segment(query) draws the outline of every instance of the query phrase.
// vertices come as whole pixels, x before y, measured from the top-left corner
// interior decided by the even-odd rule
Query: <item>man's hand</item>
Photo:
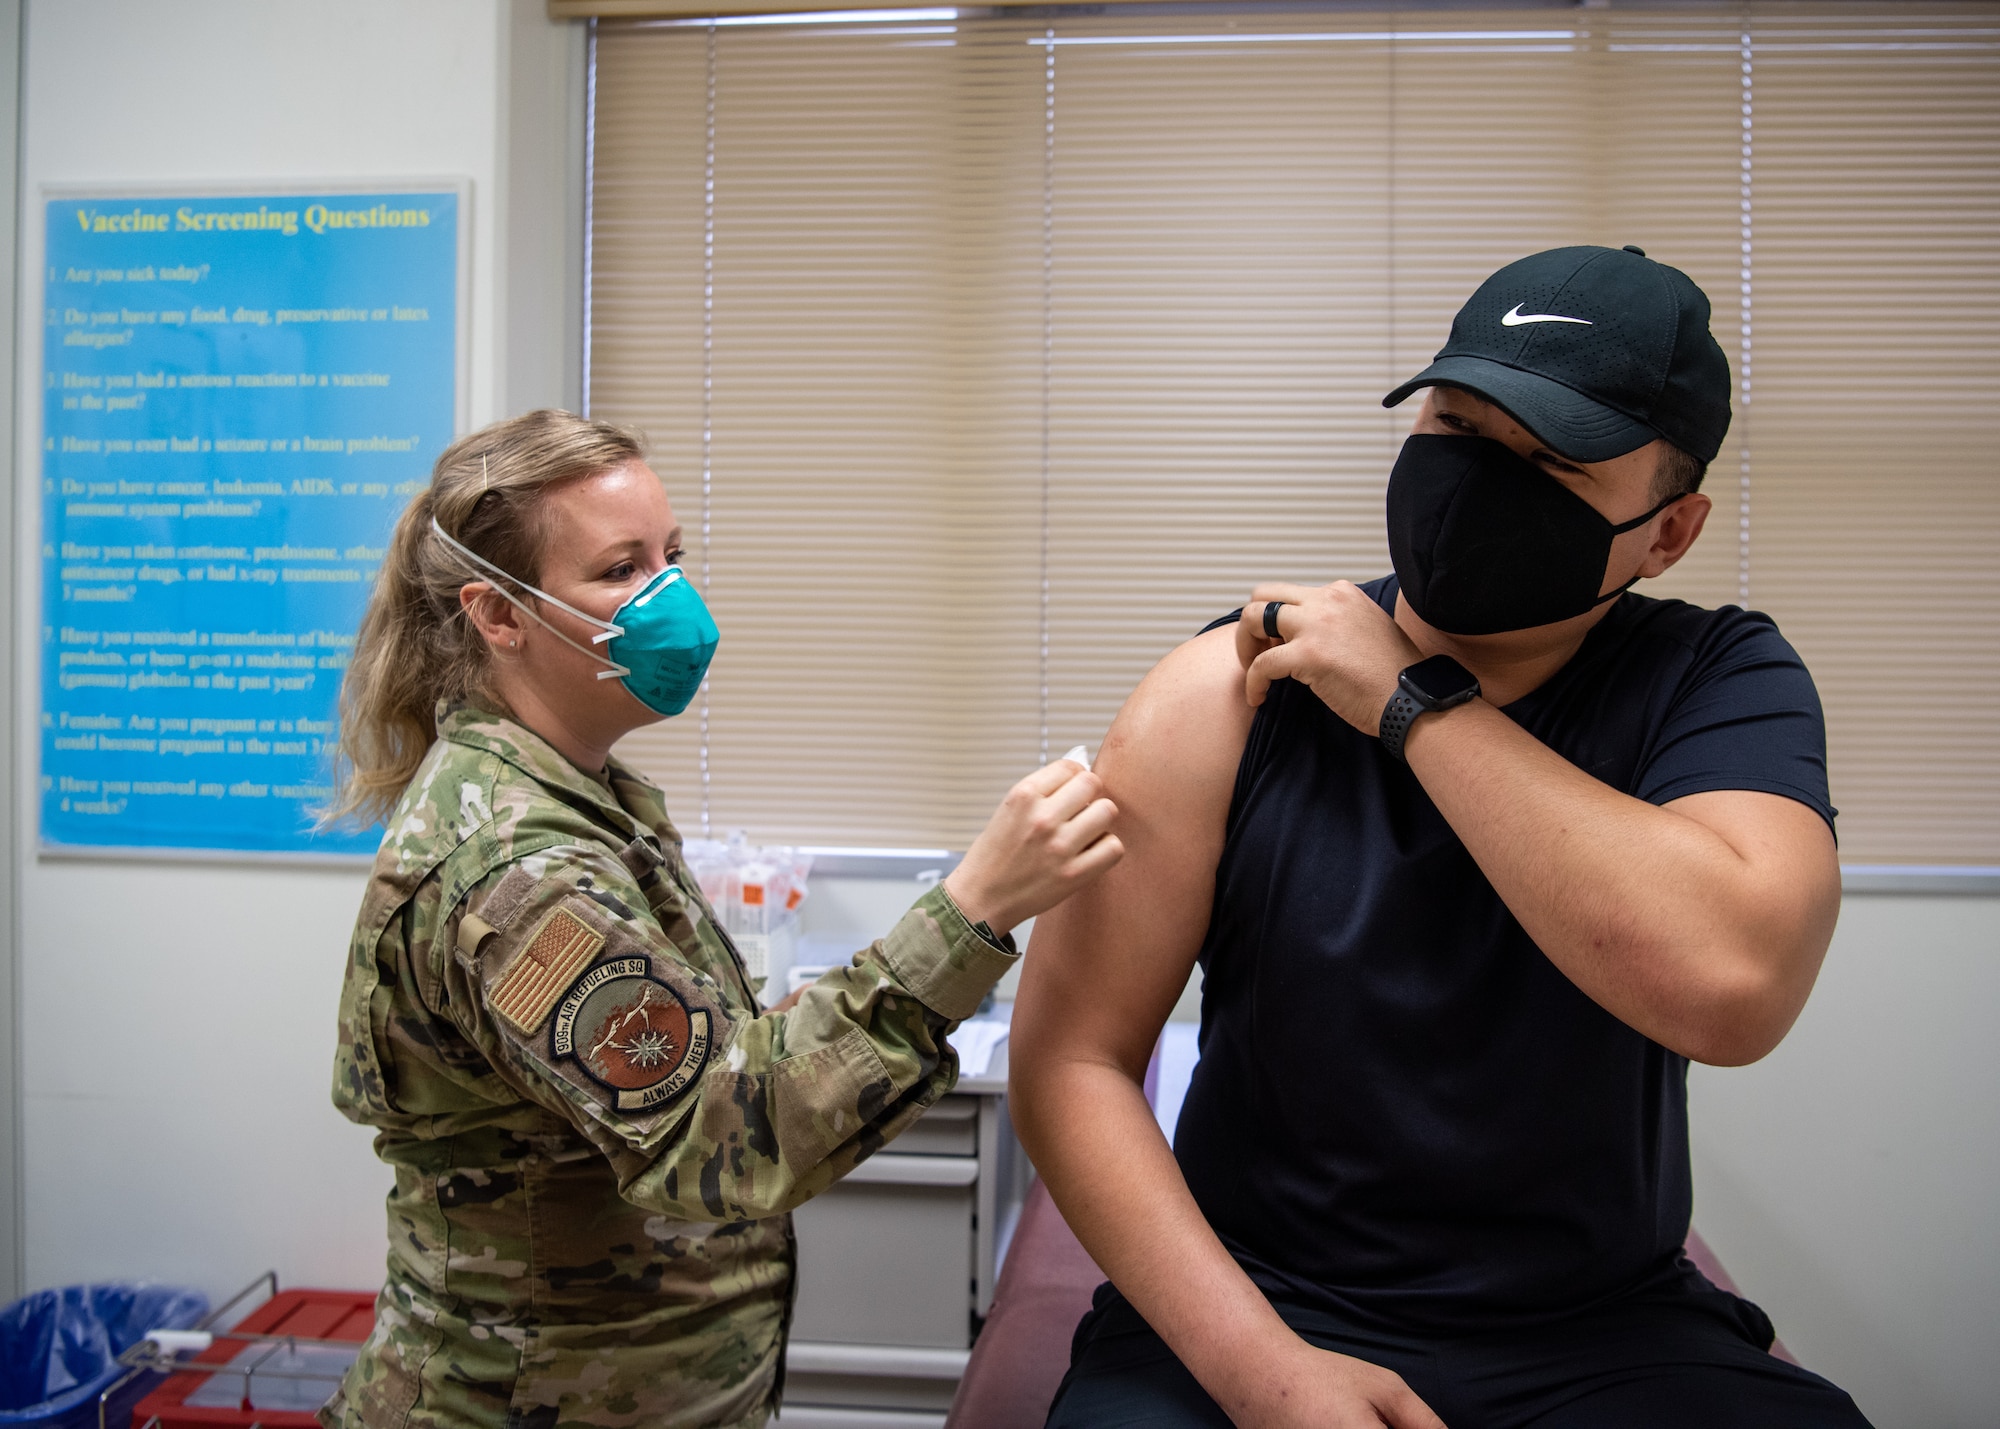
[[[1245,1429],[1412,1429],[1447,1429],[1442,1420],[1394,1372],[1368,1362],[1317,1348],[1294,1337],[1287,1349],[1257,1367],[1258,1386],[1241,1402],[1222,1405],[1235,1424]]]
[[[1245,695],[1252,707],[1261,705],[1271,682],[1288,677],[1308,685],[1331,710],[1370,737],[1378,733],[1384,708],[1397,689],[1399,672],[1423,658],[1422,654],[1377,602],[1351,582],[1342,580],[1320,588],[1275,583],[1257,585],[1237,627],[1237,652],[1245,668]],[[1278,603],[1277,626],[1283,640],[1275,642],[1266,637],[1265,606]]]

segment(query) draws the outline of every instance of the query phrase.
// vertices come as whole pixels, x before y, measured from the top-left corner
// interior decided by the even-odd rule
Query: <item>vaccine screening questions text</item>
[[[42,839],[49,846],[346,853],[373,846],[372,834],[314,830],[315,812],[329,798],[338,688],[392,524],[453,432],[456,393],[457,197],[455,193],[49,202],[44,341]]]

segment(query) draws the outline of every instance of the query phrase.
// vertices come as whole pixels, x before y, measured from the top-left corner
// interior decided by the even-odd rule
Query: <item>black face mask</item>
[[[1408,437],[1391,473],[1387,496],[1388,542],[1401,590],[1418,616],[1437,630],[1456,635],[1484,635],[1530,628],[1573,618],[1622,593],[1638,579],[1600,596],[1613,537],[1646,524],[1675,497],[1630,521],[1615,525],[1557,480],[1495,439],[1419,433]]]

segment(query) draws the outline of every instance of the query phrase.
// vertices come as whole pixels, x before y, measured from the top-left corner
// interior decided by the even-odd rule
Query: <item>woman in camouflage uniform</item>
[[[452,445],[397,527],[343,690],[344,812],[388,820],[346,967],[334,1096],[344,1115],[377,1128],[377,1153],[394,1168],[387,1277],[374,1333],[322,1418],[325,1425],[760,1426],[776,1401],[795,1259],[788,1212],[881,1148],[954,1084],[958,1059],[944,1040],[1015,960],[1009,929],[1098,875],[1122,854],[1096,779],[1062,761],[1016,785],[959,867],[878,943],[780,1007],[764,1010],[688,869],[659,791],[608,753],[617,738],[662,716],[615,678],[592,635],[679,558],[680,533],[664,491],[626,431],[546,410],[497,424]]]

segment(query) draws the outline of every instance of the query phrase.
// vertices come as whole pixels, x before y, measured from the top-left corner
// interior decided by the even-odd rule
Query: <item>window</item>
[[[1844,859],[1865,864],[2000,864],[2000,489],[1980,426],[2000,396],[2000,28],[1989,5],[1752,5],[1122,14],[907,11],[876,20],[784,15],[781,23],[602,21],[594,26],[587,383],[591,411],[645,428],[724,634],[706,700],[679,719],[632,736],[624,752],[661,781],[682,824],[817,844],[964,847],[1012,779],[1076,742],[1097,742],[1125,695],[1158,657],[1266,579],[1366,579],[1387,570],[1381,491],[1410,413],[1382,411],[1380,395],[1429,360],[1463,297],[1502,261],[1563,242],[1637,243],[1702,283],[1740,385],[1730,441],[1707,479],[1718,509],[1694,554],[1647,592],[1768,609],[1809,661],[1826,702]]]

